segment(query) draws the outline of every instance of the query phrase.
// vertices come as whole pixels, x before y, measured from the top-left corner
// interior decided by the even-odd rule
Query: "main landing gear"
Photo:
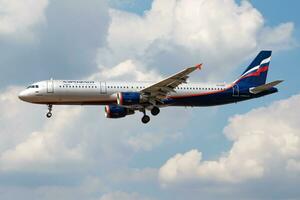
[[[144,115],[141,120],[143,120],[141,121],[145,124],[149,122],[150,121],[150,117],[148,115],[144,114]]]
[[[142,120],[141,118],[142,123],[146,124],[147,123],[150,121],[150,118],[147,114],[146,116],[146,111],[144,108],[142,111],[144,115],[143,114]],[[160,113],[160,109],[157,107],[153,107],[151,110],[151,114],[154,116],[158,115]]]
[[[151,110],[151,114],[154,116],[158,115],[160,113],[160,109],[157,107],[153,107]]]
[[[52,107],[53,107],[50,103],[48,106],[48,113],[46,115],[47,118],[51,118],[52,116]]]

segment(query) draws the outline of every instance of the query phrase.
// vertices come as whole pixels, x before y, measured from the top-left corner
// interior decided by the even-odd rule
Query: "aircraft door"
[[[100,93],[102,94],[106,94],[107,93],[106,82],[100,82]]]
[[[47,93],[53,93],[54,91],[54,86],[53,79],[49,80],[47,82]]]
[[[233,95],[231,95],[235,97],[239,96],[239,87],[236,83],[233,87]]]

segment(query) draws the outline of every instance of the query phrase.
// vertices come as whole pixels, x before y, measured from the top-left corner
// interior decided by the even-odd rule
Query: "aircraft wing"
[[[284,81],[282,80],[279,80],[275,81],[259,86],[252,88],[250,88],[250,92],[254,94],[257,94],[264,91],[269,89],[277,85],[282,82]]]
[[[198,64],[194,66],[187,68],[173,75],[146,88],[140,91],[140,92],[151,100],[151,99],[160,101],[162,99],[166,97],[168,93],[173,92],[175,92],[175,88],[179,85],[183,83],[185,83],[189,76],[188,75],[194,71],[198,69],[200,70],[202,66],[202,64]]]

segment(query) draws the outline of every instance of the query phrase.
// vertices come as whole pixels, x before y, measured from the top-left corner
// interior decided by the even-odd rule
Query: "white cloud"
[[[175,133],[171,132],[173,133],[138,133],[137,135],[131,136],[127,139],[126,143],[135,150],[138,151],[142,150],[147,151],[151,151],[154,147],[158,146],[165,141],[176,140],[177,140],[183,135],[179,133]]]
[[[23,1],[15,0],[0,0],[0,34],[5,35],[22,34],[18,36],[24,35],[26,37],[31,36],[31,30],[33,26],[45,21],[44,13],[46,8],[48,4],[48,0],[41,0],[37,1],[33,0],[21,0]]]
[[[217,160],[208,161],[202,160],[202,154],[197,150],[192,150],[184,154],[178,154],[168,160],[160,169],[159,175],[162,183],[167,185],[178,182],[196,180],[200,181],[227,182],[233,183],[238,182],[244,182],[253,179],[259,179],[282,176],[281,179],[289,179],[291,170],[294,172],[299,172],[300,152],[300,128],[299,123],[300,115],[299,111],[300,107],[300,94],[287,99],[272,103],[270,106],[252,110],[246,114],[233,116],[224,130],[225,135],[234,142],[231,149]]]
[[[72,117],[76,117],[76,115],[80,114],[80,108],[69,108],[61,111],[57,114],[57,118],[53,121],[45,123],[43,128],[41,131],[33,132],[29,135],[29,137],[22,142],[16,145],[13,149],[9,149],[3,152],[0,157],[1,170],[37,170],[39,169],[43,171],[43,168],[59,162],[66,164],[71,166],[73,162],[79,162],[83,160],[83,156],[81,150],[80,145],[68,147],[68,142],[64,136],[60,136],[68,127],[72,121],[68,120]],[[46,172],[49,169],[45,169]]]
[[[119,199],[126,200],[150,200],[150,198],[144,197],[137,193],[128,193],[119,191],[117,192],[108,193],[104,195],[99,199],[102,200],[121,200]]]
[[[33,125],[38,128],[43,124],[43,120],[38,117],[41,110],[41,106],[36,106],[28,110],[28,104],[22,103],[17,97],[20,91],[25,88],[19,87],[9,87],[1,91],[0,98],[0,103],[1,101],[0,108],[1,112],[0,117],[1,134],[0,147],[0,151],[13,147],[26,138],[28,132],[34,131]],[[28,116],[29,112],[31,117],[36,118],[35,123],[28,121]]]
[[[127,184],[129,183],[133,183],[135,182],[139,184],[143,183],[147,183],[148,184],[151,182],[157,182],[158,169],[154,168],[146,168],[142,169],[134,168],[130,168],[126,169],[122,168],[121,170],[117,171],[115,171],[109,175],[109,179],[113,181],[115,183],[121,183],[123,182]]]
[[[10,186],[7,182],[5,187],[0,187],[0,196],[1,200],[29,199],[37,199],[35,198],[46,200],[61,199],[66,200],[83,199],[92,200],[99,199],[102,193],[106,192],[107,188],[106,184],[102,182],[100,178],[92,176],[88,176],[83,179],[81,183],[77,184],[65,185],[61,185],[57,184],[53,185],[49,184],[50,185],[44,185],[40,184],[35,187],[30,187]],[[65,181],[63,178],[61,181]],[[47,177],[50,178],[52,177]]]
[[[161,80],[161,76],[154,70],[149,70],[144,67],[143,64],[133,60],[128,59],[130,60],[126,60],[111,68],[102,66],[99,73],[95,73],[91,75],[88,79],[93,80],[112,80],[116,79],[120,81],[120,80],[124,80],[145,81],[150,81]]]
[[[266,27],[263,29],[259,39],[262,47],[269,49],[277,50],[290,48],[296,46],[296,42],[294,38],[291,37],[291,33],[293,32],[294,28],[294,24],[290,22],[288,23],[284,23],[274,28]]]
[[[99,65],[111,66],[129,59],[133,59],[138,61],[149,67],[182,67],[200,62],[204,62],[205,66],[206,79],[220,77],[224,78],[224,74],[227,75],[243,61],[264,48],[285,49],[293,44],[292,34],[294,29],[292,22],[284,23],[274,27],[266,27],[264,18],[260,12],[256,9],[247,1],[243,1],[239,4],[232,0],[173,0],[163,1],[155,0],[152,4],[152,8],[142,16],[124,11],[115,10],[111,9],[110,13],[111,19],[107,39],[107,47],[100,48],[98,56],[98,61]]]

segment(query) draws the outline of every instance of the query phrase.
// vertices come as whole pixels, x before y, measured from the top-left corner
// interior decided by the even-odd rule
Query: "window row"
[[[174,89],[189,90],[222,90],[225,88],[207,88],[191,87],[177,87]],[[137,89],[143,89],[146,87],[144,86],[107,86],[108,89],[132,89],[136,88]],[[96,86],[80,86],[63,85],[58,86],[61,88],[99,88]],[[38,88],[38,86],[37,85],[33,86],[35,85],[27,87],[30,88]]]
[[[176,88],[175,89],[192,90],[222,90],[225,88],[205,88],[191,87],[178,87]]]
[[[74,86],[68,85],[61,85],[58,87],[63,88],[97,88],[97,86],[79,86],[81,85],[77,86],[72,85]]]
[[[225,88],[207,88],[191,87],[177,87],[174,89],[189,90],[222,90]],[[107,88],[114,89],[130,89],[128,88],[135,89],[133,88],[139,89],[143,89],[146,87],[144,86],[107,86]]]
[[[127,89],[131,88],[132,89],[136,88],[137,89],[142,89],[146,87],[144,86],[107,86],[107,88],[114,89],[112,88],[119,89]]]

